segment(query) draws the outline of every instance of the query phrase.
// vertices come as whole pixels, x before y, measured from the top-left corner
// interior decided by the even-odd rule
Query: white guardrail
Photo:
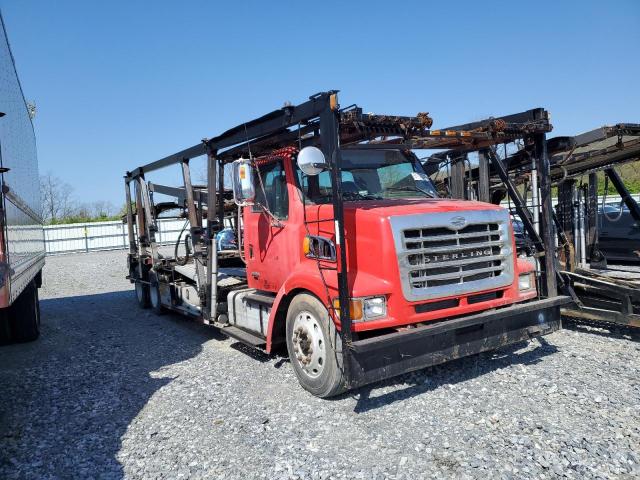
[[[47,255],[67,253],[87,252],[103,250],[128,249],[127,225],[119,221],[107,221],[105,222],[97,222],[70,224],[50,225],[44,227],[45,246]],[[162,245],[173,245],[177,240],[186,220],[160,219],[158,223],[158,231],[156,235],[157,242]]]

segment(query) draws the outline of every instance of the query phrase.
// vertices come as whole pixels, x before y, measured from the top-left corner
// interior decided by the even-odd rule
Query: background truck
[[[440,198],[415,151],[439,149],[452,154],[490,148],[519,139],[533,146],[541,171],[548,167],[544,138],[551,125],[543,108],[466,126],[432,130],[432,119],[424,112],[412,117],[365,114],[356,106],[340,109],[336,91],[319,93],[298,106],[290,105],[238,126],[216,137],[125,174],[130,246],[128,278],[134,283],[139,303],[160,313],[169,309],[196,318],[245,343],[271,352],[284,346],[301,385],[316,396],[327,397],[370,382],[553,332],[560,327],[560,305],[568,299],[557,295],[555,260],[549,189],[539,213],[546,234],[538,238],[541,250],[535,259],[518,258],[509,211],[491,203]],[[174,209],[190,228],[183,251],[163,251],[155,241],[156,219]],[[147,182],[145,174],[176,163],[182,168],[183,186],[174,187]],[[239,247],[235,258],[217,250],[216,234],[230,224],[235,231]],[[209,176],[206,187],[192,185],[189,160],[206,154]],[[236,214],[225,200],[222,168],[230,163]],[[523,212],[528,228],[532,219]]]
[[[38,292],[42,279],[41,273],[45,259],[44,235],[40,210],[39,178],[34,129],[17,74],[1,15],[0,16],[1,30],[0,47],[0,210],[0,343],[34,341],[39,335],[40,314],[38,299]]]

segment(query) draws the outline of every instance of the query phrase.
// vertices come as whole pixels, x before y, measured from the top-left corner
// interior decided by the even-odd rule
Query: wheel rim
[[[144,300],[144,291],[141,282],[136,282],[135,285],[135,290],[138,301],[141,302]]]
[[[152,285],[150,295],[151,299],[151,303],[154,308],[158,308],[160,307],[160,303],[159,292],[157,285]]]
[[[297,316],[294,322],[292,339],[294,355],[300,367],[305,374],[312,378],[316,378],[320,376],[324,369],[326,358],[326,343],[323,330],[319,321],[310,311],[302,311]]]

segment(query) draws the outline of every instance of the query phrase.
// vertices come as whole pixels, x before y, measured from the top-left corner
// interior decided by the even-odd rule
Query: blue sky
[[[26,98],[37,103],[36,131],[41,172],[51,171],[72,186],[78,201],[108,200],[120,206],[123,202],[123,172],[199,142],[237,124],[282,106],[285,101],[299,102],[320,90],[339,89],[342,105],[357,103],[368,112],[407,114],[430,111],[436,128],[541,106],[551,110],[555,136],[578,133],[612,122],[640,122],[640,54],[640,1],[494,2],[289,2],[121,1],[116,2],[0,0],[1,7]],[[156,180],[180,179],[177,168],[158,176]]]

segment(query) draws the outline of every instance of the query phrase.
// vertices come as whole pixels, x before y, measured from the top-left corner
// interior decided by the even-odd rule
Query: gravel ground
[[[592,328],[566,329],[537,341],[427,369],[328,400],[315,399],[299,387],[287,359],[256,353],[208,329],[173,315],[160,317],[138,308],[130,285],[125,279],[125,255],[122,251],[48,258],[42,292],[42,337],[35,343],[0,348],[0,478],[219,478],[312,479],[345,478],[365,479],[462,478],[640,478],[640,345],[638,337]]]

